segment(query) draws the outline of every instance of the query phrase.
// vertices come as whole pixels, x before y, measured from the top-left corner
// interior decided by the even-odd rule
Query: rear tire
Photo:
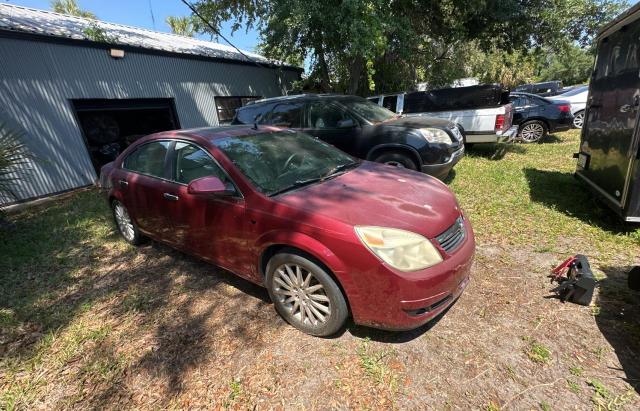
[[[537,120],[532,120],[521,124],[518,130],[518,137],[521,142],[526,143],[533,143],[541,141],[547,134],[547,127],[545,123],[541,121]]]
[[[111,204],[114,218],[118,230],[124,239],[129,243],[133,245],[138,245],[143,241],[143,237],[134,221],[132,220],[126,207],[118,200],[113,200]]]
[[[265,281],[267,289],[276,310],[284,320],[302,332],[316,336],[328,336],[336,333],[343,327],[348,316],[348,308],[346,300],[341,290],[333,279],[322,267],[294,250],[286,252],[281,252],[273,256],[267,264]]]
[[[373,161],[389,165],[413,170],[417,170],[418,166],[410,156],[402,152],[394,151],[387,151],[380,154],[375,157]]]

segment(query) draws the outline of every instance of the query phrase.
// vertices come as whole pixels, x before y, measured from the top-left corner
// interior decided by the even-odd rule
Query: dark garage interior
[[[173,99],[83,99],[72,101],[93,165],[97,173],[103,165],[115,159],[126,147],[139,138],[152,133],[180,128],[176,113]]]

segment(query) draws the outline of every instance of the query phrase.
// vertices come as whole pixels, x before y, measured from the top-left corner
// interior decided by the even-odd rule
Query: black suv
[[[422,171],[439,178],[445,178],[464,153],[463,136],[458,126],[450,121],[427,117],[402,117],[363,98],[352,96],[307,94],[258,100],[238,109],[231,124],[260,124],[280,126],[299,130],[321,139],[354,156],[373,161]]]

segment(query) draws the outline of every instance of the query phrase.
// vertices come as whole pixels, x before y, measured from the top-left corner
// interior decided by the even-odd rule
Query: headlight
[[[445,131],[441,129],[433,128],[423,128],[419,130],[422,135],[427,141],[431,143],[452,144],[453,142],[449,134]]]
[[[437,264],[442,261],[442,256],[430,241],[421,235],[411,232],[403,230],[383,227],[363,226],[356,226],[355,231],[361,241],[378,257],[386,263],[395,268],[402,271],[413,271],[423,269]]]

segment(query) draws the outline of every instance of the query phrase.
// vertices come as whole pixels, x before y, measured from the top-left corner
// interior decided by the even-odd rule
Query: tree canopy
[[[81,9],[76,1],[77,0],[55,0],[51,2],[51,7],[54,12],[92,19],[95,19],[96,17],[94,13],[87,11]]]
[[[195,30],[192,17],[183,16],[169,16],[166,18],[166,22],[169,26],[173,34],[175,34],[189,37],[193,37],[195,33]]]
[[[584,49],[589,47],[599,27],[624,9],[627,4],[612,0],[454,0],[430,1],[408,0],[328,0],[321,1],[294,0],[201,0],[194,4],[198,12],[218,30],[225,21],[233,21],[233,30],[257,28],[261,39],[260,51],[269,57],[299,64],[306,61],[310,67],[307,82],[318,90],[365,94],[396,91],[410,88],[419,82],[442,85],[455,78],[473,76],[492,81],[507,79],[506,83],[526,81],[522,73],[530,73],[527,78],[563,73],[574,79],[582,76],[585,61],[590,57]],[[580,73],[570,74],[560,69],[561,64],[570,64],[579,54],[581,65]],[[543,55],[553,55],[558,57],[545,62],[550,68],[542,72]],[[198,25],[198,31],[212,31],[206,25]]]

